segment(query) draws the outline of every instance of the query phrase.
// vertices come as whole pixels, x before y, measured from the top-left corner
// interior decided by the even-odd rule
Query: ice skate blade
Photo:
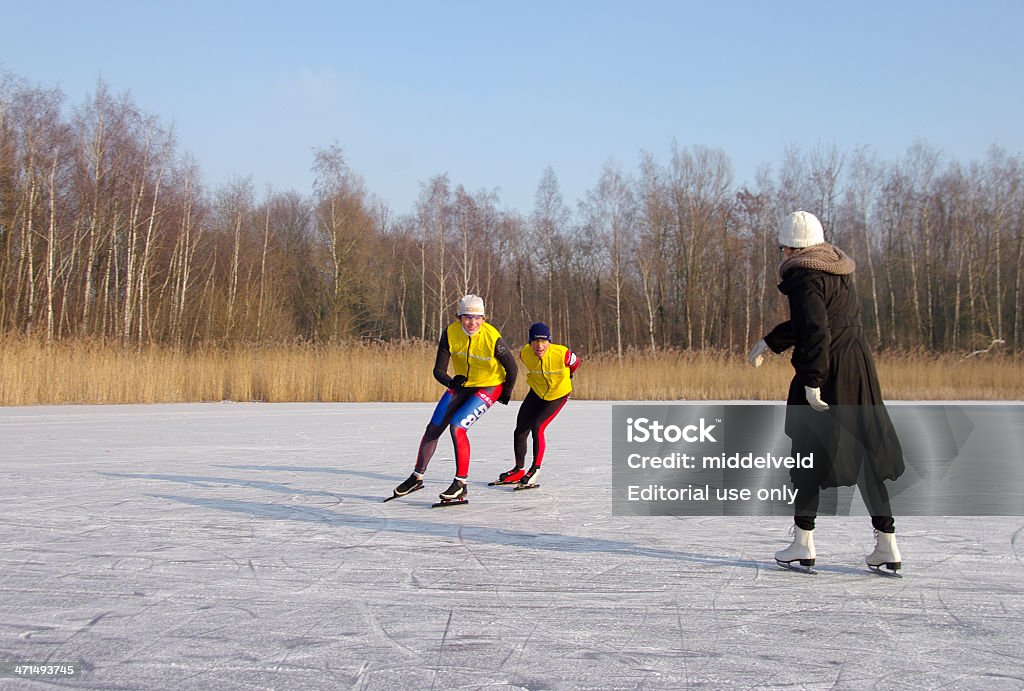
[[[518,481],[513,481],[511,482],[498,480],[494,481],[488,483],[488,486],[497,486],[510,485],[514,485],[518,483]]]
[[[468,504],[468,499],[455,499],[457,500],[442,501],[432,504],[432,508],[448,507],[453,506]]]
[[[385,503],[394,499],[398,498],[402,498],[407,496],[423,488],[422,482],[421,484],[408,492],[404,494],[399,494],[395,493],[391,496],[383,499],[381,503]]]
[[[813,564],[813,560],[796,560],[797,563],[780,561],[776,559],[777,565],[785,569],[809,575],[816,575],[819,573],[812,568]],[[801,561],[810,561],[810,564],[806,564],[799,563]]]
[[[532,489],[539,488],[541,484],[537,483],[538,484],[529,484],[525,485],[521,484],[516,484],[513,491],[519,491]]]
[[[870,571],[878,575],[889,578],[898,578],[902,580],[903,576],[897,572],[896,568],[889,569],[890,565],[889,563],[882,565],[867,565]]]

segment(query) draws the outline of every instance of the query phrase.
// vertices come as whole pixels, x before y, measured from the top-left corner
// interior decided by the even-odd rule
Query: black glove
[[[452,377],[449,384],[449,388],[456,389],[462,388],[467,381],[467,377],[463,375],[459,374]]]
[[[511,386],[507,388],[503,388],[502,392],[498,399],[499,402],[504,405],[508,405],[511,398],[512,391]]]

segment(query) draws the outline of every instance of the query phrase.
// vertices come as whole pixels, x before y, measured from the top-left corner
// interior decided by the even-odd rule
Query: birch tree
[[[607,260],[612,293],[613,319],[615,338],[615,351],[621,362],[624,353],[623,322],[624,294],[630,257],[636,256],[634,250],[637,220],[636,198],[629,180],[615,164],[609,162],[605,166],[595,188],[587,193],[582,209],[586,224],[592,234],[602,239]]]
[[[572,214],[564,201],[553,167],[547,166],[543,172],[535,193],[533,210],[530,219],[530,233],[537,263],[543,272],[545,288],[545,306],[544,313],[550,320],[555,313],[555,289],[560,257],[564,251],[564,237]]]

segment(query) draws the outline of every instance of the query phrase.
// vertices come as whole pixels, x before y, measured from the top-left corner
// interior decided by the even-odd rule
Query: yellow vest
[[[460,322],[454,322],[446,329],[451,356],[450,361],[455,375],[462,375],[467,377],[466,387],[482,387],[493,386],[504,382],[506,374],[504,369],[494,354],[496,342],[501,336],[497,329],[485,322],[481,324],[480,330],[472,338],[466,334]]]
[[[572,392],[572,386],[569,367],[565,363],[566,354],[570,351],[566,346],[552,343],[547,349],[543,357],[539,359],[529,345],[524,346],[520,352],[520,358],[527,368],[527,382],[536,395],[547,401],[554,400]]]

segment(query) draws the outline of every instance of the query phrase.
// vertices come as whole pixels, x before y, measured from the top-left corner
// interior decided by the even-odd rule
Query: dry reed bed
[[[92,403],[148,403],[234,400],[276,402],[329,401],[434,401],[441,391],[431,376],[434,344],[416,343],[393,344],[359,343],[331,347],[289,346],[215,349],[193,353],[155,346],[138,351],[87,343],[63,343],[47,347],[31,339],[0,339],[0,405]],[[612,355],[587,356],[575,382],[575,398],[599,400],[783,400],[792,371],[785,357],[771,357],[761,369],[752,370],[742,355],[713,351],[677,351],[655,354],[632,352],[621,360]],[[880,355],[878,364],[885,396],[890,400],[1019,400],[1024,398],[1024,360],[1005,356],[985,359],[921,355]],[[527,392],[522,377],[514,395],[518,400]]]

